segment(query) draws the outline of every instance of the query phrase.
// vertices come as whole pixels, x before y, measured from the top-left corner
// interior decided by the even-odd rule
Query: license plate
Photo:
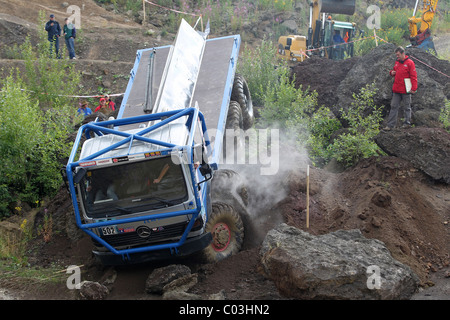
[[[118,233],[118,231],[117,226],[104,226],[106,227],[101,227],[100,230],[103,236],[104,235],[114,235]]]

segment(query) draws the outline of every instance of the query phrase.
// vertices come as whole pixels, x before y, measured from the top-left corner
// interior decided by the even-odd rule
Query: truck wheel
[[[247,206],[249,202],[249,196],[247,187],[245,182],[241,176],[236,172],[232,170],[228,169],[222,169],[215,171],[213,177],[211,185],[213,199],[222,201],[226,200],[230,200],[231,197],[235,197],[239,196],[240,199],[245,206]]]
[[[225,162],[227,155],[227,151],[231,152],[231,150],[234,150],[233,155],[237,152],[241,151],[243,147],[243,143],[241,137],[241,131],[243,127],[243,122],[242,111],[240,106],[238,102],[234,101],[230,101],[227,117],[226,125],[226,129],[230,129],[233,130],[233,139],[231,144],[228,148],[227,143],[227,135],[229,135],[229,130],[226,130],[223,139],[223,159]]]
[[[240,105],[242,110],[244,130],[248,129],[253,125],[254,121],[253,106],[250,92],[246,81],[241,74],[236,74],[234,82],[231,96],[231,100],[237,101]]]
[[[227,204],[218,202],[212,204],[212,211],[205,227],[206,232],[211,232],[213,239],[210,245],[204,249],[204,254],[207,261],[211,263],[219,261],[239,252],[243,244],[244,236],[244,227],[240,215],[235,211],[233,207]]]
[[[227,117],[226,125],[226,129],[234,129],[235,131],[243,128],[243,119],[242,110],[239,103],[235,101],[230,101]]]

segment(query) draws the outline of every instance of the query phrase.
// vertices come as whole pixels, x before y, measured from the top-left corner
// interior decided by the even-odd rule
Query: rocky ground
[[[284,300],[294,298],[280,288],[280,283],[264,271],[261,249],[267,232],[283,222],[316,236],[339,230],[360,229],[364,238],[381,240],[396,260],[410,268],[418,277],[421,287],[410,299],[448,299],[450,295],[449,281],[450,247],[449,227],[450,215],[450,187],[447,182],[449,166],[438,166],[437,172],[428,170],[434,163],[415,156],[411,150],[437,150],[439,146],[433,144],[437,130],[444,142],[449,140],[449,135],[443,131],[428,128],[436,125],[436,105],[427,99],[417,105],[416,124],[420,119],[422,128],[409,131],[397,130],[379,135],[379,141],[408,139],[416,147],[406,151],[391,144],[385,147],[390,156],[367,159],[340,173],[312,167],[310,181],[310,227],[306,229],[306,167],[309,162],[304,153],[286,146],[285,151],[290,161],[285,162],[276,176],[266,177],[254,174],[257,168],[239,167],[233,168],[246,179],[250,196],[249,213],[252,224],[248,229],[243,250],[235,256],[215,264],[204,264],[198,257],[118,268],[106,268],[97,263],[92,256],[90,239],[75,228],[70,199],[65,188],[38,210],[34,222],[35,226],[42,225],[44,207],[52,214],[54,225],[51,240],[45,243],[40,235],[28,244],[30,267],[46,268],[60,265],[62,273],[69,264],[81,266],[81,279],[105,284],[109,291],[104,298],[112,300],[162,300],[161,293],[149,292],[146,283],[154,270],[174,264],[186,265],[190,270],[187,280],[191,281],[188,298],[248,300]],[[112,93],[124,92],[127,82],[127,76],[133,64],[136,50],[141,48],[172,43],[172,39],[149,35],[148,28],[98,6],[92,1],[74,1],[70,2],[90,10],[91,17],[85,21],[84,40],[79,43],[79,60],[74,61],[82,72],[86,94],[97,94],[99,85]],[[377,102],[388,106],[389,85],[383,72],[392,62],[391,47],[384,47],[364,58],[355,58],[337,62],[327,60],[311,59],[294,69],[298,83],[319,91],[319,103],[332,106],[345,104],[349,89],[358,89],[370,80],[376,79],[380,89]],[[0,45],[8,45],[22,41],[28,32],[32,32],[39,9],[63,17],[66,9],[57,1],[0,1]],[[80,299],[79,291],[67,289],[65,280],[51,282],[0,276],[0,299]],[[433,88],[432,99],[450,98],[448,81],[420,66],[420,76],[427,79],[422,89]],[[418,57],[449,75],[448,62],[417,52]],[[1,52],[0,67],[22,66],[22,61],[7,59]],[[444,144],[444,150],[437,154],[448,160],[450,151]],[[365,64],[371,64],[362,74],[359,69]],[[13,219],[9,223],[16,224],[21,222]],[[427,109],[432,116],[426,118]],[[355,79],[361,83],[354,85]]]

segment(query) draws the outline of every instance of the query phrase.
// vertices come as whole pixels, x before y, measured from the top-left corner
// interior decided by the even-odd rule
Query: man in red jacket
[[[383,129],[387,131],[395,127],[397,123],[397,119],[400,103],[404,100],[405,110],[405,117],[403,127],[409,127],[411,124],[411,94],[416,93],[418,87],[417,74],[414,62],[406,55],[404,48],[398,47],[395,51],[397,59],[393,68],[390,72],[391,76],[395,77],[392,90],[393,94],[391,102],[391,109],[387,121],[387,126]],[[407,91],[405,79],[410,79],[406,81],[411,82],[411,89]]]

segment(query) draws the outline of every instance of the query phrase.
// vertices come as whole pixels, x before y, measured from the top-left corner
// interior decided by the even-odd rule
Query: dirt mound
[[[302,86],[303,90],[309,87],[312,92],[314,90],[318,92],[318,102],[319,106],[323,105],[328,106],[334,106],[338,103],[338,98],[336,90],[340,82],[344,80],[348,73],[356,62],[361,58],[359,57],[355,57],[343,60],[332,60],[314,56],[294,67],[293,72],[295,76],[295,83],[296,87]]]
[[[374,238],[384,242],[395,259],[411,267],[423,282],[427,281],[428,272],[448,268],[450,247],[448,223],[450,216],[450,187],[445,184],[437,184],[411,165],[408,161],[392,157],[369,158],[340,174],[334,174],[318,169],[311,170],[311,189],[310,228],[307,230],[313,234],[322,234],[341,229],[360,229],[367,238]],[[305,176],[295,172],[289,178],[290,194],[280,205],[281,213],[288,223],[306,231]]]

